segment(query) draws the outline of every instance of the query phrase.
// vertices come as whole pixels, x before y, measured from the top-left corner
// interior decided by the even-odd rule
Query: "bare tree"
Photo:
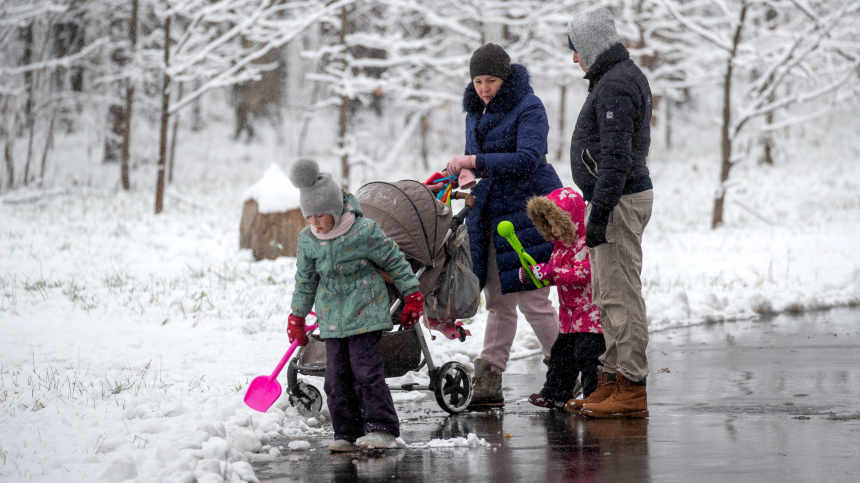
[[[128,77],[125,82],[125,107],[123,111],[121,155],[121,182],[124,190],[130,190],[130,156],[132,115],[135,89],[134,78]],[[129,56],[133,59],[137,48],[138,26],[139,0],[132,0],[132,10],[128,28],[129,38]]]
[[[856,27],[860,3],[856,0],[820,3],[810,6],[799,1],[739,0],[722,3],[712,3],[698,0],[683,3],[672,0],[655,0],[665,15],[662,20],[671,20],[683,28],[683,34],[675,38],[688,51],[688,59],[683,62],[684,82],[690,85],[713,84],[714,76],[708,69],[711,59],[720,59],[724,67],[720,82],[722,88],[721,151],[721,165],[719,185],[715,196],[711,227],[715,228],[723,222],[726,190],[731,168],[744,158],[745,153],[736,149],[739,140],[762,132],[780,129],[825,115],[830,112],[841,97],[846,86],[856,81],[860,58]],[[782,118],[775,123],[776,115]]]
[[[171,16],[168,12],[163,29],[164,33],[163,48],[163,63],[164,67],[162,79],[161,100],[161,112],[159,146],[159,155],[157,167],[156,199],[155,200],[155,214],[161,213],[163,209],[167,147],[170,99],[170,75],[168,69],[170,65],[170,44]]]

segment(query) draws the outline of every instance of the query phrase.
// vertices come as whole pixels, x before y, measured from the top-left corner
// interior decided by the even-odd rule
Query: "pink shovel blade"
[[[265,412],[275,403],[282,393],[282,388],[278,381],[268,376],[258,376],[250,383],[244,399],[245,404],[253,409],[261,412]]]
[[[244,399],[245,404],[251,408],[261,412],[265,412],[275,403],[282,393],[282,388],[277,379],[279,374],[298,346],[298,342],[294,341],[280,361],[271,375],[267,376],[259,376],[253,379],[246,392]],[[314,324],[305,327],[306,332],[309,333],[316,329],[318,325]],[[315,315],[312,311],[311,315]]]

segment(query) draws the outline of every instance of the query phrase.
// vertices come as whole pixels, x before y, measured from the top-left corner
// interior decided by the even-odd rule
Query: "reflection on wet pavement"
[[[535,408],[524,399],[541,388],[545,367],[538,362],[520,363],[530,374],[504,374],[505,409],[448,416],[435,403],[432,396],[398,404],[404,441],[411,444],[465,436],[472,432],[488,444],[474,448],[405,448],[394,450],[331,455],[324,448],[329,438],[308,439],[315,451],[288,453],[276,462],[255,465],[259,480],[272,482],[317,481],[515,482],[520,481],[572,482],[665,481],[858,481],[860,462],[860,364],[856,364],[860,346],[860,313],[856,310],[837,310],[795,317],[782,316],[770,320],[707,325],[652,334],[649,349],[651,368],[648,385],[650,420],[596,420]]]

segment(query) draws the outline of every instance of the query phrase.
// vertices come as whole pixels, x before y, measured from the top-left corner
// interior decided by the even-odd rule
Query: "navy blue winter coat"
[[[590,81],[589,94],[581,109],[571,141],[570,158],[573,180],[582,191],[584,199],[593,203],[589,221],[601,225],[607,225],[610,214],[622,196],[652,189],[652,184],[646,162],[650,144],[650,123],[652,111],[651,90],[646,77],[629,57],[629,51],[620,42],[599,55],[584,77]]]
[[[524,65],[511,64],[511,73],[494,98],[485,106],[470,82],[463,95],[463,106],[466,113],[466,155],[476,155],[476,176],[482,178],[470,192],[475,198],[475,205],[466,220],[470,239],[473,270],[483,287],[486,283],[487,255],[490,241],[495,244],[502,294],[537,288],[532,284],[521,284],[518,274],[520,265],[518,256],[506,239],[498,235],[497,226],[502,221],[507,220],[513,223],[517,237],[530,255],[539,263],[545,263],[551,256],[553,245],[545,241],[526,215],[527,200],[535,196],[544,196],[563,186],[553,167],[546,163],[548,124],[545,108],[530,86],[529,73]]]

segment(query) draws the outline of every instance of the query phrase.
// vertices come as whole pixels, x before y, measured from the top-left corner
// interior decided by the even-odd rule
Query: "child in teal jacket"
[[[423,296],[418,290],[419,283],[404,255],[373,220],[364,218],[357,198],[339,187],[328,173],[321,173],[315,161],[302,159],[293,164],[289,179],[300,191],[300,208],[311,224],[300,232],[298,240],[296,283],[288,326],[289,338],[304,346],[308,341],[304,328],[306,316],[315,305],[321,335],[326,344],[325,390],[336,440],[328,447],[332,451],[355,451],[361,447],[392,448],[399,433],[399,424],[390,391],[384,379],[384,365],[379,350],[382,332],[393,329],[389,314],[388,294],[382,272],[389,274],[395,286],[404,296],[405,303],[401,323],[407,329],[416,323],[423,313]]]

